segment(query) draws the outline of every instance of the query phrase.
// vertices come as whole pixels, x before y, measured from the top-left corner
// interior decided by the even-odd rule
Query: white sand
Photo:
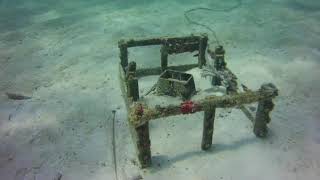
[[[202,113],[178,117],[173,117],[152,122],[150,126],[152,146],[153,168],[142,171],[134,164],[136,158],[127,123],[125,106],[121,94],[118,79],[118,54],[117,41],[122,38],[145,37],[168,35],[186,35],[192,33],[205,32],[205,29],[187,24],[182,14],[186,9],[203,6],[223,6],[223,1],[214,0],[188,1],[140,1],[136,0],[130,4],[123,0],[109,2],[105,0],[80,1],[70,1],[0,0],[0,95],[0,167],[0,179],[7,180],[33,179],[42,180],[51,179],[59,173],[63,174],[61,180],[73,179],[82,180],[92,179],[115,180],[111,147],[111,111],[116,109],[116,136],[119,179],[125,180],[140,174],[146,179],[161,179],[210,180],[214,179],[273,180],[295,179],[320,180],[320,93],[320,14],[318,2],[297,0],[282,0],[264,1],[244,0],[241,7],[229,13],[205,12],[201,11],[193,13],[193,17],[206,23],[216,30],[227,52],[228,65],[237,75],[241,82],[256,90],[263,82],[273,82],[280,90],[280,95],[275,101],[276,105],[272,115],[269,137],[264,140],[256,138],[252,132],[251,124],[239,110],[218,110],[213,140],[214,144],[210,152],[200,151],[202,128]],[[132,49],[130,58],[140,65],[144,63],[148,66],[159,65],[159,48]],[[4,92],[16,92],[31,96],[32,100],[20,101],[8,100]],[[195,61],[191,56],[180,55],[169,58],[174,63]]]

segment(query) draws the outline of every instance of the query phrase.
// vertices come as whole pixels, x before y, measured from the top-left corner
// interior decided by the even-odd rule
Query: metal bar
[[[201,146],[202,150],[208,150],[210,149],[212,145],[212,141],[214,128],[215,112],[216,108],[211,108],[213,109],[205,110],[204,112],[203,129],[202,141]]]
[[[137,77],[140,77],[154,75],[159,75],[163,72],[162,71],[161,67],[157,67],[153,68],[148,68],[142,69],[138,69],[136,72]],[[167,69],[181,71],[185,71],[189,70],[198,66],[198,64],[188,64],[186,65],[169,66],[168,65]]]
[[[277,90],[273,91],[263,91],[257,90],[259,91],[252,91],[240,93],[232,95],[220,96],[209,96],[202,100],[194,101],[195,106],[194,107],[193,112],[203,111],[211,107],[222,108],[235,107],[243,104],[247,104],[272,98],[277,95]],[[129,121],[136,126],[138,126],[153,119],[178,115],[182,114],[180,105],[171,105],[164,107],[158,106],[153,108],[137,103],[130,107]],[[136,108],[142,106],[143,106],[144,112],[141,116],[136,114]]]
[[[156,45],[167,44],[182,44],[187,43],[198,42],[200,37],[201,36],[196,36],[190,35],[192,36],[178,37],[163,37],[157,38],[139,39],[133,39],[125,41],[123,41],[126,45],[129,49],[129,47],[144,46]]]

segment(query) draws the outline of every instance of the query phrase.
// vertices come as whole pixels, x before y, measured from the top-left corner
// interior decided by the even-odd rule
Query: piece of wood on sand
[[[24,100],[31,99],[31,97],[30,96],[26,96],[21,94],[15,93],[11,93],[7,92],[5,93],[8,98],[12,100]]]

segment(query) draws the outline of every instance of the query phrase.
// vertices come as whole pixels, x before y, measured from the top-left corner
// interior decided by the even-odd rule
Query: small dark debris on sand
[[[16,100],[22,100],[31,99],[31,97],[20,94],[14,93],[9,93],[7,92],[5,93],[9,99]]]

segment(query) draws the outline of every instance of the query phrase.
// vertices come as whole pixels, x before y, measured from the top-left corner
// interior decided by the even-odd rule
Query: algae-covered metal
[[[137,39],[125,40],[119,41],[120,57],[120,78],[123,94],[127,105],[128,113],[128,120],[140,164],[142,168],[151,167],[151,143],[149,129],[149,121],[170,116],[187,114],[202,111],[204,112],[202,140],[201,147],[202,150],[207,150],[211,148],[216,108],[240,108],[244,113],[252,122],[254,127],[253,132],[258,137],[265,137],[267,134],[267,125],[270,121],[270,113],[274,107],[273,100],[278,94],[278,90],[272,83],[263,84],[260,89],[254,91],[247,89],[243,92],[238,92],[237,76],[228,68],[224,57],[225,51],[223,47],[219,46],[213,50],[207,49],[208,36],[204,35],[194,35],[183,37],[165,37],[135,40]],[[204,74],[214,76],[213,84],[225,86],[227,93],[222,96],[209,95],[204,98],[190,101],[190,97],[196,93],[196,89],[194,79],[192,75],[184,72],[194,68],[201,68]],[[156,89],[158,95],[182,96],[181,103],[174,103],[167,105],[150,105],[141,98],[139,94],[139,78],[148,75],[159,75],[158,81],[147,94]],[[155,68],[136,69],[136,62],[128,60],[128,48],[139,46],[149,46],[152,45],[161,45],[159,61],[159,66]],[[173,66],[168,66],[169,55],[197,51],[198,51],[198,63]],[[258,107],[255,117],[245,106],[245,104],[250,104],[258,101]],[[205,66],[207,63],[205,56],[206,50],[212,58],[214,62],[213,67]],[[214,69],[208,70],[208,67]]]

